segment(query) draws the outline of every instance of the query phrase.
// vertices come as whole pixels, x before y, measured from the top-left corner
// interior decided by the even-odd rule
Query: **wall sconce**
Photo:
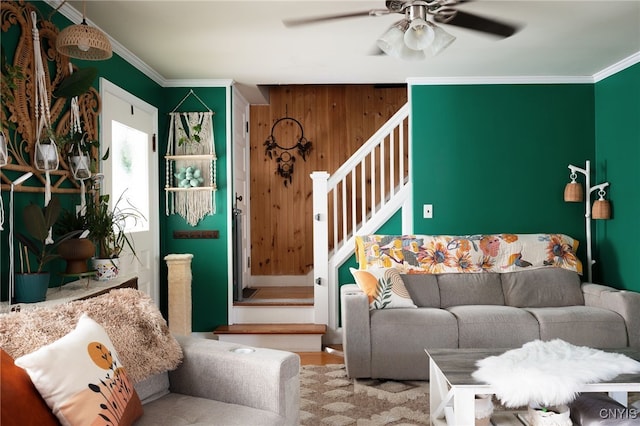
[[[609,201],[604,199],[606,193],[604,189],[609,186],[609,182],[605,182],[591,187],[590,166],[590,162],[588,159],[584,169],[573,165],[567,166],[571,171],[570,177],[571,181],[566,185],[564,193],[564,202],[585,202],[585,220],[587,244],[587,259],[588,281],[592,283],[592,266],[595,262],[592,258],[591,218],[596,219],[611,219],[611,210]],[[583,185],[576,181],[578,172],[585,176],[585,180],[586,190],[583,190]],[[590,203],[591,195],[594,191],[598,191],[599,199],[595,201],[592,209]]]

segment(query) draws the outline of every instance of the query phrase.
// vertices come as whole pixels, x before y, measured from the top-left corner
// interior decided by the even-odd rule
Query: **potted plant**
[[[51,261],[59,257],[55,250],[59,244],[78,235],[79,231],[70,232],[61,236],[50,245],[46,241],[49,235],[49,231],[56,222],[61,212],[61,206],[58,198],[52,198],[46,207],[41,207],[32,203],[25,207],[23,211],[23,219],[27,233],[15,233],[21,244],[20,249],[20,273],[15,273],[15,295],[17,303],[31,303],[45,300],[50,277],[50,273],[44,270],[44,266]],[[36,268],[31,268],[29,253],[36,259]]]
[[[67,239],[59,244],[57,252],[66,262],[66,266],[65,273],[71,275],[80,275],[90,271],[86,262],[95,255],[95,244],[87,237],[89,233],[84,215],[70,210],[63,210],[55,226],[54,231],[57,235],[65,235],[72,232],[79,233],[76,237]]]
[[[92,194],[88,197],[85,218],[89,236],[96,246],[97,256],[92,260],[97,279],[103,281],[115,278],[119,271],[119,257],[123,249],[128,248],[136,259],[137,257],[132,240],[126,230],[127,223],[135,223],[144,219],[141,213],[125,199],[123,193],[111,207],[109,194],[97,195]],[[129,205],[123,206],[123,202]]]
[[[66,158],[73,176],[77,180],[84,180],[90,178],[93,173],[97,172],[97,159],[92,156],[92,151],[99,148],[99,140],[86,140],[86,135],[79,132],[73,132],[68,135],[59,139],[59,150]],[[109,149],[107,149],[101,160],[107,160],[109,156]]]

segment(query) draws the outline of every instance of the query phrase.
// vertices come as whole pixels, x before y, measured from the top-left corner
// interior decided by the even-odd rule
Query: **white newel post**
[[[333,285],[336,283],[329,283],[328,276],[329,278],[328,263],[329,259],[328,246],[328,218],[327,185],[329,177],[328,173],[324,171],[314,172],[310,175],[313,181],[313,242],[314,264],[314,322],[317,324],[329,324],[329,284]]]
[[[170,331],[174,334],[181,335],[189,335],[192,331],[192,297],[191,293],[192,277],[191,266],[192,254],[171,254],[164,257],[168,268],[168,323]]]

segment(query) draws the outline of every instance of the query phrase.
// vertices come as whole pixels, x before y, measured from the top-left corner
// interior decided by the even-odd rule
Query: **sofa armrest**
[[[184,361],[176,370],[169,372],[170,388],[172,392],[267,410],[282,416],[286,425],[296,425],[299,421],[300,387],[299,379],[300,359],[298,355],[290,352],[261,348],[252,348],[254,352],[246,353],[233,352],[233,349],[244,347],[240,345],[192,336],[176,336],[183,349]]]
[[[640,345],[640,293],[624,290],[615,289],[615,288],[603,285],[591,283],[583,283],[582,288],[585,300],[585,305],[590,306],[604,308],[616,312],[624,318],[627,330],[629,346],[638,348]]]
[[[368,296],[360,290],[358,286],[354,284],[341,285],[341,307],[342,329],[343,349],[347,374],[350,378],[371,377],[371,335],[370,326],[369,303]]]

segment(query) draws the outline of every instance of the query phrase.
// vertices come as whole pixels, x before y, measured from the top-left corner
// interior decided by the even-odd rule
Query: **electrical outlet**
[[[423,207],[423,218],[428,219],[433,218],[433,205],[431,204],[424,204]]]

